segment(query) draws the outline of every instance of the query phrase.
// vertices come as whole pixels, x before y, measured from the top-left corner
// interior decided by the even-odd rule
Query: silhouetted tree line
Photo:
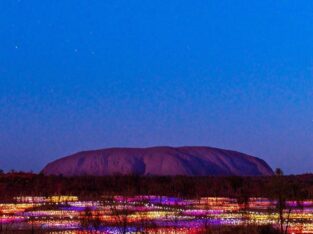
[[[153,195],[174,196],[190,198],[194,198],[208,196],[213,196],[234,197],[239,199],[243,202],[250,197],[261,196],[259,197],[277,198],[281,197],[281,200],[292,199],[298,198],[303,199],[313,198],[313,174],[309,174],[293,176],[286,176],[246,177],[231,176],[223,177],[198,177],[176,176],[172,177],[168,176],[162,177],[146,176],[142,177],[138,176],[122,176],[118,175],[114,176],[96,177],[90,176],[74,177],[52,176],[45,176],[41,174],[25,173],[4,173],[0,175],[0,199],[9,199],[15,196],[25,195],[32,196],[67,195],[76,195],[82,197],[95,197],[101,195]]]

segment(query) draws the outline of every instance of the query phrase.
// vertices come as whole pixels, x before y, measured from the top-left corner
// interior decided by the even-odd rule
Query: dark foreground
[[[40,174],[22,173],[9,173],[0,175],[0,200],[9,199],[14,196],[21,196],[25,195],[32,196],[69,195],[74,194],[81,197],[90,197],[102,195],[143,195],[150,194],[166,196],[174,196],[188,198],[193,198],[210,196],[227,197],[239,197],[243,198],[250,197],[264,197],[271,198],[280,195],[287,199],[313,199],[313,174],[293,176],[239,177],[234,176],[224,177],[188,177],[184,176],[162,177],[117,176],[97,177],[77,177],[45,176]]]
[[[19,173],[12,173],[0,175],[0,233],[62,233],[66,234],[95,233],[252,233],[313,233],[313,175],[289,176],[255,177],[148,177],[126,176],[102,177],[78,177],[74,178],[54,177],[46,177],[42,175]]]

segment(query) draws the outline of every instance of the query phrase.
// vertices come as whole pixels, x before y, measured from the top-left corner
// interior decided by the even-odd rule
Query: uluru
[[[87,175],[94,176],[122,175],[163,176],[173,176],[177,175],[192,176],[262,176],[273,175],[273,171],[267,163],[259,158],[235,151],[228,150],[209,147],[151,147],[149,148],[111,148],[81,152],[61,158],[46,165],[42,171],[43,174],[48,175],[79,176],[83,176]]]

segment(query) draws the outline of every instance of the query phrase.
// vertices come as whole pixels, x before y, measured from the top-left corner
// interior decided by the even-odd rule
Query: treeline
[[[286,199],[313,199],[313,174],[309,174],[293,176],[286,176],[248,177],[239,177],[235,176],[221,177],[188,177],[184,176],[164,177],[144,176],[146,177],[134,176],[117,176],[93,177],[89,176],[77,177],[45,176],[41,174],[23,173],[8,173],[0,175],[0,199],[9,199],[15,196],[40,196],[63,195],[76,195],[82,197],[95,197],[103,195],[152,195],[175,196],[189,198],[194,198],[208,196],[239,197],[272,197],[279,193],[283,194]]]

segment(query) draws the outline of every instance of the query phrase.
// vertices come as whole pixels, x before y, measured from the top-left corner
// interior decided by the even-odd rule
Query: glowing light
[[[136,233],[140,232],[144,229],[147,233],[199,233],[203,232],[203,228],[208,225],[231,225],[233,226],[247,224],[258,225],[269,225],[278,226],[279,216],[275,208],[276,202],[263,198],[251,198],[246,206],[238,203],[236,199],[230,198],[207,197],[196,200],[186,200],[174,197],[154,196],[143,196],[125,197],[121,196],[107,197],[102,197],[98,200],[94,201],[84,201],[75,196],[29,197],[18,197],[14,198],[15,203],[0,203],[0,223],[5,225],[9,224],[10,228],[14,228],[26,230],[32,227],[49,230],[59,230],[48,233],[81,234],[89,233],[91,226],[97,225],[99,233],[121,233],[121,227],[126,228],[128,233]],[[286,209],[283,213],[285,217],[289,216],[289,233],[313,233],[313,201],[307,200],[302,202],[288,201]],[[289,208],[292,209],[289,215]]]

